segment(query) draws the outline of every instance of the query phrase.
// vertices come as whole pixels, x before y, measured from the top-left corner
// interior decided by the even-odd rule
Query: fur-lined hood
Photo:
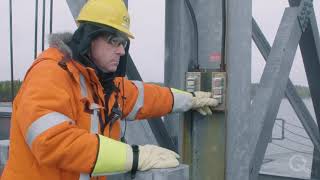
[[[69,32],[65,32],[63,33],[56,33],[49,35],[49,47],[56,48],[58,49],[64,54],[65,58],[70,59],[74,58],[73,57],[72,51],[70,47],[66,44],[71,41],[73,34]]]

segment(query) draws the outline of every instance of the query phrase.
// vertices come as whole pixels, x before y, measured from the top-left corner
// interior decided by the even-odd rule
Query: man
[[[191,109],[195,109],[205,115],[211,113],[209,106],[217,106],[217,100],[210,98],[210,93],[198,92],[192,94],[182,91],[125,79],[125,69],[129,46],[129,38],[134,38],[129,29],[129,15],[122,0],[89,0],[80,13],[78,18],[79,26],[74,34],[68,34],[52,35],[49,43],[50,47],[38,57],[28,71],[21,88],[14,101],[11,126],[9,159],[2,176],[3,180],[31,179],[62,180],[91,179],[89,178],[104,179],[103,175],[132,171],[133,176],[138,169],[142,171],[154,168],[165,168],[178,166],[177,154],[169,150],[152,145],[139,146],[126,144],[120,141],[120,125],[119,120],[126,118],[130,120],[157,117],[173,112],[182,112]]]

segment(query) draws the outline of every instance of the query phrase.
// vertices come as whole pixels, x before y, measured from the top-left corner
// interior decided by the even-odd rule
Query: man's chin
[[[112,73],[116,72],[117,68],[111,68],[113,69],[109,69],[104,72],[110,73]]]
[[[116,72],[117,68],[117,66],[115,67],[109,68],[105,68],[99,67],[99,69],[103,71],[105,73],[112,73]]]

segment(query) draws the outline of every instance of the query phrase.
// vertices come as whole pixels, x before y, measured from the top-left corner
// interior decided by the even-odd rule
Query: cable
[[[301,143],[297,141],[291,139],[287,137],[284,138],[287,140],[293,142],[297,144],[299,144],[307,147],[314,148],[313,146],[307,144]]]
[[[44,44],[45,30],[45,26],[46,14],[45,16],[46,10],[45,12],[46,6],[46,0],[43,0],[43,10],[42,25],[42,52],[44,49]]]
[[[53,0],[50,0],[50,22],[49,29],[49,33],[52,34],[52,30],[53,18]]]
[[[289,148],[278,144],[272,142],[271,144],[272,144],[276,146],[281,147],[281,148],[289,150],[294,152],[308,154],[309,155],[313,155],[313,153],[311,152],[300,151]]]
[[[303,145],[304,146],[314,148],[313,146],[299,142],[290,138],[286,137],[284,138],[287,140],[293,142],[297,144]],[[276,124],[279,126],[280,126],[277,122]],[[288,132],[294,133],[290,131]],[[310,140],[309,137],[308,140]],[[296,133],[295,135],[297,135]],[[286,130],[288,131],[287,129]]]
[[[305,129],[303,127],[296,125],[292,123],[290,123],[286,121],[285,122],[285,123],[298,128],[303,129]]]
[[[304,138],[310,140],[310,138],[297,133],[291,131],[286,128],[285,129],[285,130],[292,134],[293,134],[302,138]]]
[[[37,55],[37,48],[38,32],[38,0],[36,0],[35,3],[35,26],[34,30],[35,28],[34,41],[34,59],[36,59]]]
[[[315,154],[311,153],[313,152],[298,151],[284,146],[274,143],[271,143],[274,145],[290,151],[291,152],[283,153],[284,154],[297,153],[301,153],[312,156],[314,158],[312,159],[320,160],[320,157]],[[280,153],[276,153],[272,154],[268,154],[268,156],[276,154],[282,154]]]
[[[276,156],[274,155],[281,156],[284,154],[288,154],[295,153],[297,152],[290,151],[288,152],[274,153],[269,154],[265,154],[265,158],[266,157],[270,158],[270,156]]]
[[[223,25],[222,34],[222,42],[223,40],[222,49],[221,51],[223,52],[220,54],[222,54],[221,58],[220,69],[221,72],[225,72],[226,70],[225,56],[226,54],[225,50],[226,48],[226,39],[227,23],[227,0],[223,0],[225,1],[222,1],[222,13],[223,19],[222,21]]]
[[[303,138],[310,140],[310,138],[302,135],[300,134],[296,134],[298,133],[293,132],[290,130],[284,127],[284,129],[288,131],[290,133]],[[277,125],[281,127],[283,127],[277,123],[274,123]]]
[[[13,40],[12,35],[13,37],[12,24],[12,0],[9,0],[9,8],[10,12],[9,13],[10,20],[9,24],[10,22],[10,58],[11,64],[10,62],[11,66],[11,101],[13,104],[14,96],[15,96],[14,93],[14,79],[13,70],[14,72],[13,65]]]
[[[191,4],[189,0],[185,0],[185,4],[186,4],[189,10],[191,16],[194,29],[195,46],[196,52],[196,58],[195,56],[196,66],[193,68],[199,70],[200,68],[199,61],[199,57],[198,52],[199,54],[199,48],[198,35],[199,35],[198,31],[198,27],[197,22],[194,11]]]

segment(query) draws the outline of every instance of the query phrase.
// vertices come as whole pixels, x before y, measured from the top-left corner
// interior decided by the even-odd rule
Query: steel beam
[[[320,74],[320,48],[319,33],[315,15],[313,7],[309,16],[309,25],[306,29],[301,38],[300,43],[300,48],[302,55],[305,69],[309,86],[311,96],[313,104],[315,114],[318,124],[320,123],[320,84],[319,80]],[[314,155],[312,169],[312,178],[320,178],[320,162],[319,157],[320,153],[315,150]]]
[[[311,140],[317,149],[320,151],[320,140],[319,129],[318,131],[317,125],[310,112],[299,96],[291,80],[289,79],[287,84],[287,88],[285,92],[285,94],[298,117]],[[268,57],[271,50],[271,47],[269,43],[260,29],[257,23],[256,23],[255,19],[253,19],[252,24],[253,32],[252,37],[254,41],[261,53],[266,61]]]
[[[256,45],[263,57],[265,61],[266,61],[268,57],[271,50],[271,47],[269,43],[261,30],[259,26],[254,18],[252,18],[252,38]]]
[[[252,41],[251,39],[252,29],[251,25],[252,15],[252,0],[229,0],[227,4],[227,17],[226,43],[226,51],[227,75],[228,79],[227,83],[227,105],[226,134],[226,180],[249,180],[249,168],[250,156],[249,151],[252,147],[248,139],[252,135],[251,130],[253,129],[252,125],[253,121],[246,120],[245,116],[249,109],[250,105],[251,70],[251,45]]]
[[[127,7],[128,7],[128,0],[123,0]]]
[[[253,149],[252,158],[250,164],[250,180],[255,180],[257,179],[268,143],[279,108],[283,96],[287,85],[289,75],[293,61],[302,32],[297,18],[301,10],[298,8],[286,8],[272,48],[264,69],[258,89],[256,94],[253,98],[249,113],[248,119],[251,121],[256,121],[255,133],[249,138],[249,142],[253,142]]]
[[[78,1],[70,0],[66,0],[67,3],[73,17],[75,19],[77,18],[81,9],[86,2],[88,0],[76,0]]]

